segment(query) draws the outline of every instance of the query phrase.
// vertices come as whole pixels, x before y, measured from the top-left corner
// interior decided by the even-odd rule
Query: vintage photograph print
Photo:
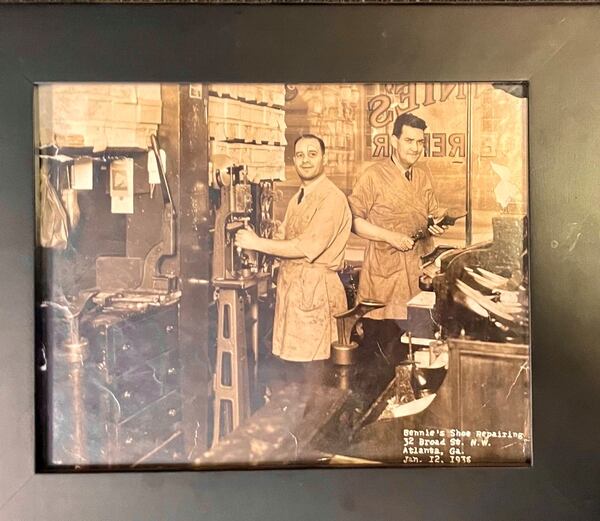
[[[37,218],[36,271],[37,444],[43,471],[357,466],[530,466],[531,433],[528,237],[528,104],[526,83],[405,83],[385,84],[193,84],[49,83],[36,86]]]

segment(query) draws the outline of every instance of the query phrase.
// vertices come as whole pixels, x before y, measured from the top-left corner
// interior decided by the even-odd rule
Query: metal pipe
[[[466,209],[467,213],[465,221],[466,246],[470,246],[472,243],[472,181],[471,176],[472,178],[472,90],[471,83],[467,83],[467,151],[466,156],[467,160],[466,171]]]
[[[250,316],[252,321],[251,338],[252,351],[254,356],[253,365],[253,369],[254,385],[256,386],[258,375],[259,338],[259,320],[258,295],[255,287],[254,289],[250,306]]]

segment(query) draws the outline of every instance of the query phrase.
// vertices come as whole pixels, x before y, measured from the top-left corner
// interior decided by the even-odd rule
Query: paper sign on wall
[[[134,164],[132,158],[126,158],[112,161],[110,167],[110,183],[111,213],[123,213],[130,214],[134,212],[133,203],[133,184]]]
[[[91,158],[80,158],[75,160],[72,172],[72,188],[76,190],[93,190],[93,163]]]

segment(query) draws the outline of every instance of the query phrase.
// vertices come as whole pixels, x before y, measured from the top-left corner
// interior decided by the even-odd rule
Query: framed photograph
[[[288,467],[518,465],[531,464],[527,100],[527,83],[477,82],[406,82],[402,83],[208,83],[194,86],[194,97],[188,84],[45,83],[36,87],[38,133],[37,281],[38,349],[44,362],[39,374],[40,470]],[[74,190],[73,165],[86,160],[92,184]],[[482,140],[495,154],[480,154]]]
[[[0,509],[7,519],[188,519],[192,517],[269,519],[341,516],[391,518],[399,508],[418,518],[513,518],[589,518],[599,507],[589,480],[575,479],[583,469],[597,467],[592,411],[597,403],[595,336],[598,229],[592,147],[598,125],[596,20],[587,7],[328,6],[3,6],[2,91],[5,172],[3,176],[5,324],[1,436],[6,448]],[[473,492],[469,505],[456,499]]]

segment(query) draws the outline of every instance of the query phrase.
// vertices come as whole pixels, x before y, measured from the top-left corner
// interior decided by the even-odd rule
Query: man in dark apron
[[[444,230],[439,226],[428,227],[430,235],[416,241],[411,238],[418,231],[427,228],[429,215],[438,223],[444,216],[446,211],[440,208],[434,192],[430,174],[414,165],[423,153],[425,121],[409,113],[404,113],[396,119],[391,140],[393,152],[390,158],[370,166],[358,179],[349,198],[355,234],[369,240],[359,280],[359,300],[369,299],[383,302],[385,307],[370,312],[364,321],[365,343],[380,351],[397,351],[403,324],[407,317],[407,302],[419,292],[420,257],[432,251],[434,247],[432,235],[440,235]]]
[[[300,189],[289,202],[284,221],[281,227],[281,239],[266,239],[258,237],[253,231],[246,229],[239,231],[236,236],[236,246],[273,255],[281,258],[278,279],[273,338],[273,354],[285,361],[294,362],[295,368],[311,370],[320,365],[314,363],[330,358],[330,344],[338,338],[334,315],[347,310],[347,302],[343,286],[337,273],[343,266],[346,243],[350,234],[352,218],[346,197],[325,175],[324,168],[326,160],[325,145],[319,137],[310,134],[299,137],[294,144],[294,164],[301,181]]]

